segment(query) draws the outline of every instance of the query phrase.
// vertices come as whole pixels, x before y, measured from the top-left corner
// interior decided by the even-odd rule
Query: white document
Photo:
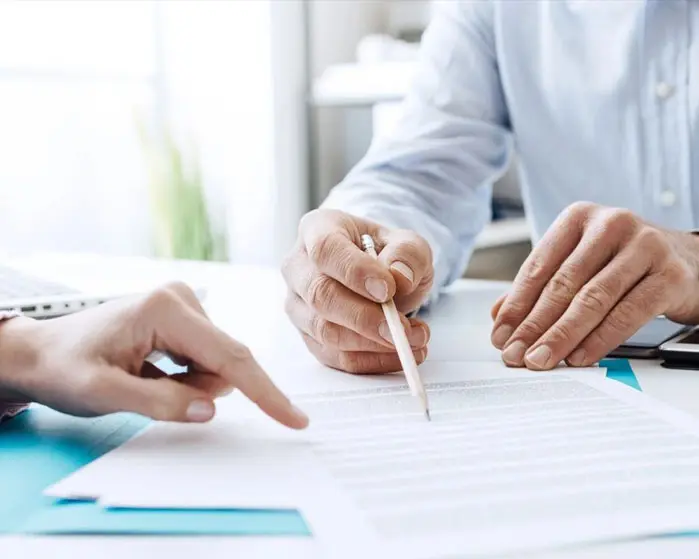
[[[699,529],[699,426],[695,420],[618,383],[601,378],[599,369],[542,373],[509,370],[496,363],[428,363],[421,368],[427,384],[433,421],[427,423],[400,376],[369,378],[360,385],[295,397],[295,401],[312,416],[312,428],[297,434],[263,421],[243,422],[226,413],[211,426],[158,425],[55,487],[51,494],[62,496],[90,494],[107,506],[175,507],[198,508],[255,506],[300,508],[316,538],[336,557],[418,558],[514,554],[528,550]]]
[[[233,420],[224,418],[207,425],[155,424],[123,445],[45,490],[45,494],[52,497],[85,500],[95,500],[108,507],[151,508],[236,508],[259,509],[296,509],[305,488],[289,483],[287,472],[310,469],[306,463],[310,448],[309,442],[299,433],[266,421]]]
[[[290,430],[263,418],[260,411],[238,394],[218,404],[217,418],[210,424],[198,425],[156,423],[128,442],[45,490],[45,494],[57,498],[95,500],[108,507],[180,508],[298,508],[308,495],[301,478],[310,477],[316,483],[327,471],[312,451],[312,428],[303,432]],[[405,381],[402,375],[347,375],[317,365],[297,367],[291,364],[285,387],[290,393],[311,386],[324,390],[329,395],[357,390],[370,393],[387,389],[403,389]],[[496,378],[502,375],[518,376],[531,374],[510,370],[500,363],[427,363],[420,368],[426,383],[438,380],[447,368],[461,378]],[[408,398],[404,418],[411,423],[419,407],[415,400]],[[311,423],[322,425],[325,419],[323,412],[311,412]],[[581,375],[604,375],[605,369],[576,370]],[[297,395],[292,398],[306,400],[309,396]],[[295,386],[289,381],[297,379]]]
[[[428,423],[417,413],[406,415],[415,405],[405,387],[313,395],[297,400],[314,418],[315,451],[352,504],[340,511],[327,501],[305,509],[311,524],[326,511],[335,510],[335,523],[325,523],[316,535],[339,556],[420,558],[507,554],[552,547],[699,529],[699,422],[619,383],[580,371],[570,375],[557,373],[533,374],[517,371],[503,372],[498,376],[463,373],[471,364],[440,364],[440,381],[428,385],[433,422]]]

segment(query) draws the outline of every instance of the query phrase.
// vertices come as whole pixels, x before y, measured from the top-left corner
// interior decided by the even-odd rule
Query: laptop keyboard
[[[80,292],[76,290],[57,283],[52,282],[23,273],[16,269],[0,265],[0,300],[54,296],[70,294]]]

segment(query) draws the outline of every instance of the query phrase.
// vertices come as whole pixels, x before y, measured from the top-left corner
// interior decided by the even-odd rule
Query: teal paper
[[[639,391],[642,391],[639,383],[628,360],[626,359],[607,359],[600,361],[599,366],[608,368],[607,369],[606,377],[617,381],[627,385]]]
[[[40,509],[26,521],[19,531],[25,533],[49,535],[62,534],[179,535],[196,536],[200,535],[259,536],[311,536],[302,517],[297,511],[283,510],[167,510],[131,509],[104,509],[95,503],[85,502],[65,502]]]
[[[44,489],[126,441],[147,424],[147,420],[139,416],[120,414],[95,419],[73,418],[45,408],[37,406],[0,426],[0,533],[17,532],[25,521],[35,513],[53,505],[54,500],[41,495]]]

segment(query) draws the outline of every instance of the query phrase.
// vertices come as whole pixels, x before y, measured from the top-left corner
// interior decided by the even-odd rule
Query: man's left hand
[[[650,225],[629,211],[580,202],[572,205],[561,214],[532,252],[520,270],[509,293],[496,302],[492,312],[494,320],[492,343],[501,350],[505,364],[539,370],[555,368],[563,359],[571,366],[588,366],[595,363],[631,336],[653,317],[662,314],[675,321],[689,324],[699,322],[699,238],[689,233],[666,230]]]

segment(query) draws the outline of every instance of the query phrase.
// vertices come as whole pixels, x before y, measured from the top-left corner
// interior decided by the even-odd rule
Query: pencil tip
[[[425,416],[428,421],[431,421],[431,416],[429,410],[430,409],[425,409]]]

